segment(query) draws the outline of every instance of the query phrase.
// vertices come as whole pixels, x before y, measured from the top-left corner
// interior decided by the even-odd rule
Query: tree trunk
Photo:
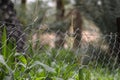
[[[26,8],[26,4],[27,0],[21,0],[21,5],[22,9],[24,12],[25,14]]]
[[[25,40],[25,35],[22,30],[22,26],[19,21],[16,15],[16,12],[14,8],[14,5],[11,0],[0,0],[0,26],[4,24],[7,30],[7,39],[15,39],[16,43],[16,48],[18,52],[22,52],[25,50],[23,49],[25,42],[24,43]]]
[[[118,39],[117,37],[117,42],[116,46],[117,50],[118,61],[120,64],[120,51],[119,53],[120,47],[120,17],[118,18],[117,18],[116,22],[117,20],[117,27],[118,37],[117,35]]]
[[[21,0],[22,5],[23,4],[26,4],[27,0]]]
[[[64,14],[65,12],[63,0],[56,0],[56,8],[57,12],[56,15],[56,19],[57,23],[61,23],[63,21],[64,17]],[[55,42],[57,48],[63,47],[64,46],[64,42],[65,40],[64,39],[65,35],[64,37],[64,32],[60,30],[60,31],[57,32],[57,38],[59,35],[59,39]],[[61,25],[62,25],[63,24],[61,24]],[[59,29],[60,29],[60,28],[59,27]]]
[[[56,0],[56,7],[57,11],[56,18],[57,21],[61,21],[64,17],[64,14],[65,12],[63,0]]]
[[[81,36],[82,30],[82,22],[81,15],[78,8],[76,8],[73,12],[72,16],[73,14],[73,24],[74,38],[75,40],[74,41],[73,48],[79,49],[80,47],[80,43],[82,35]]]
[[[75,0],[76,2],[75,6],[75,10],[73,12],[73,26],[74,34],[74,38],[75,40],[74,41],[73,48],[79,49],[80,47],[80,43],[82,35],[82,20],[80,12],[80,3],[82,0],[81,1],[77,0]]]

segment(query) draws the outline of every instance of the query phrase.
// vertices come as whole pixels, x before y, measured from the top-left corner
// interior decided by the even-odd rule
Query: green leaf
[[[54,70],[51,66],[50,68],[49,66],[38,61],[35,61],[32,66],[29,67],[31,68],[37,65],[38,65],[42,66],[45,70],[49,72],[56,73],[55,68]]]
[[[7,37],[6,28],[4,26],[3,30],[2,39],[2,53],[5,59],[7,59]]]
[[[79,70],[79,80],[84,80],[84,74],[83,76],[84,71],[83,73],[83,68],[82,66]]]
[[[27,60],[23,54],[21,53],[15,53],[15,57],[21,62],[26,65],[27,64]]]
[[[4,59],[2,55],[0,55],[0,64],[1,62],[4,66],[6,64]]]
[[[18,56],[18,60],[25,64],[27,64],[27,60],[26,60],[25,56],[21,55],[23,56]]]
[[[7,69],[11,72],[12,72],[12,70],[6,63],[2,55],[0,55],[0,63],[1,63],[5,66],[6,66]]]

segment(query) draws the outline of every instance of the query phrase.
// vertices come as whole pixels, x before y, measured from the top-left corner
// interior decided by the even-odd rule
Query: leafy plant
[[[107,67],[102,67],[98,62],[96,67],[92,67],[95,65],[92,65],[92,64],[85,67],[82,67],[76,60],[77,57],[76,56],[72,51],[65,49],[51,49],[51,50],[48,48],[38,49],[34,49],[30,43],[29,46],[29,47],[25,54],[16,52],[16,42],[15,40],[11,38],[8,41],[7,38],[7,34],[6,29],[4,26],[2,37],[2,51],[0,55],[0,79],[3,80],[3,79],[6,80],[10,79],[11,80],[15,79],[16,80],[27,80],[25,79],[32,80],[48,80],[46,79],[53,80],[119,80],[120,78],[119,76],[120,70],[118,69],[114,71],[109,70],[109,68]]]
[[[3,30],[2,39],[2,54],[6,60],[7,58],[7,37],[6,28],[4,26]]]
[[[8,42],[7,37],[6,27],[5,26],[3,27],[2,40],[1,39],[2,47],[1,49],[2,53],[1,51],[2,55],[0,55],[0,59],[1,61],[0,62],[1,66],[0,64],[1,70],[1,75],[0,75],[2,80],[3,79],[5,78],[5,79],[9,77],[6,75],[10,75],[11,78],[9,79],[13,79],[12,78],[11,76],[14,75],[12,73],[12,69],[10,68],[13,68],[12,62],[13,64],[12,60],[13,62],[13,55],[11,55],[11,51],[10,53],[8,49],[11,49],[9,48],[13,49],[11,47],[12,47],[10,43],[6,43]],[[12,50],[12,52],[13,52],[13,51]]]

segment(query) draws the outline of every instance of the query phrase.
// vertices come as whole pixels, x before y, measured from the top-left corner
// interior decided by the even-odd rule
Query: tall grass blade
[[[7,38],[6,27],[3,28],[2,39],[2,53],[6,61],[7,57]]]
[[[78,73],[79,77],[79,80],[84,80],[83,69],[83,68],[82,66],[79,70],[79,75]]]

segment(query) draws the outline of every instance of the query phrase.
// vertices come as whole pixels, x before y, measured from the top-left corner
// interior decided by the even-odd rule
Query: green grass
[[[84,67],[80,66],[79,62],[76,56],[72,51],[64,49],[50,49],[46,48],[46,47],[41,50],[39,49],[36,50],[31,47],[31,44],[29,44],[30,46],[25,54],[19,53],[17,53],[14,47],[15,47],[15,44],[12,44],[12,39],[8,41],[7,40],[5,28],[4,27],[2,38],[2,51],[0,55],[0,80],[9,80],[7,79],[14,80],[52,80],[120,80],[120,69],[112,70],[111,70],[107,67],[103,67],[98,63],[97,67],[94,67],[94,65],[90,65],[86,67]]]
[[[11,67],[6,64],[12,71],[12,76],[11,73],[7,67],[5,68],[10,72],[8,72],[3,76],[2,77],[7,79],[7,78],[11,77],[15,79],[16,80],[22,80],[26,79],[33,80],[45,80],[46,78],[50,80],[118,80],[120,79],[119,74],[120,76],[120,71],[116,71],[110,72],[108,68],[101,68],[101,66],[99,66],[95,68],[91,67],[91,66],[87,68],[83,67],[84,68],[79,68],[81,67],[78,63],[75,58],[76,58],[72,52],[65,50],[56,50],[54,49],[50,51],[41,51],[37,53],[32,53],[28,51],[30,53],[27,53],[24,55],[20,53],[16,53],[15,56],[15,58],[18,60],[13,62],[15,63],[14,68],[13,70]],[[57,56],[55,55],[58,54]],[[32,52],[34,52],[33,50]],[[2,68],[1,69],[2,71]]]

